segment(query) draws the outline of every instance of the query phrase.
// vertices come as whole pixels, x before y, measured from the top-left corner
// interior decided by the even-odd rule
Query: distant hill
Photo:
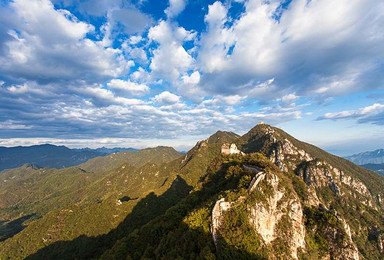
[[[92,149],[90,148],[86,148],[74,149],[72,150],[81,151],[95,151],[103,154],[107,154],[116,153],[124,151],[139,151],[139,149],[131,148],[122,148],[118,147],[112,148],[101,147],[101,148]]]
[[[360,165],[369,164],[383,164],[384,162],[384,149],[380,149],[373,151],[369,151],[356,154],[344,157],[346,158],[346,159],[351,161],[356,164]]]
[[[372,170],[378,173],[383,176],[384,176],[384,163],[380,164],[368,164],[360,165],[363,167],[367,169],[368,169]]]
[[[77,165],[99,156],[104,156],[108,154],[123,151],[137,151],[136,149],[130,148],[104,148],[92,149],[88,148],[82,149],[71,149],[67,147],[48,144],[43,145],[8,147],[0,147],[0,170],[16,168],[28,163],[37,165],[41,167],[55,168],[58,169]]]

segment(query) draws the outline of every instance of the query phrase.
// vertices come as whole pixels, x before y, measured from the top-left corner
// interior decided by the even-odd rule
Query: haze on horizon
[[[0,5],[0,146],[10,146],[49,143],[73,147],[130,147],[141,148],[160,145],[172,146],[179,150],[187,150],[199,140],[204,139],[218,130],[232,131],[242,135],[260,121],[279,127],[298,139],[311,143],[338,155],[345,155],[384,147],[384,2],[380,0],[273,0],[269,1],[255,0],[192,1],[182,0],[86,0],[1,0]]]

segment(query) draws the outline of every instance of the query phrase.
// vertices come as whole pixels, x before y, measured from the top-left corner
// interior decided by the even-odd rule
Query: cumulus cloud
[[[137,47],[132,46],[132,44],[128,44],[128,42],[124,42],[121,46],[121,47],[124,52],[125,56],[131,58],[129,59],[133,59],[136,63],[145,64],[147,64],[148,59],[147,54],[147,53],[143,48]]]
[[[168,18],[173,18],[179,15],[184,9],[186,5],[187,0],[170,0],[169,2],[169,6],[165,11],[166,15],[167,13]]]
[[[379,125],[384,125],[384,104],[377,103],[373,104],[373,105],[362,108],[355,110],[347,110],[339,112],[331,113],[327,113],[317,119],[320,120],[330,119],[333,120],[342,120],[349,119],[356,120],[360,123],[369,123]]]
[[[162,104],[171,104],[178,103],[180,101],[180,97],[174,94],[167,91],[165,91],[157,95],[153,98],[154,101],[159,103]]]
[[[200,68],[203,72],[210,73],[221,71],[228,66],[228,60],[229,56],[227,54],[230,47],[235,43],[232,30],[224,26],[224,25],[227,20],[227,10],[221,2],[216,2],[211,5],[210,4],[208,13],[205,17],[205,22],[207,23],[208,31],[205,35],[204,33],[201,40],[201,49],[199,50],[199,54]]]
[[[206,104],[219,105],[231,105],[231,106],[239,104],[245,97],[237,95],[227,96],[218,95],[213,98],[209,100],[206,100],[202,103]]]
[[[128,80],[126,81],[119,79],[114,79],[107,83],[108,87],[113,90],[119,93],[126,94],[134,96],[141,96],[146,94],[149,93],[150,88],[147,86],[143,84],[139,84]]]
[[[191,75],[185,74],[181,77],[181,78],[179,82],[177,82],[177,87],[178,93],[184,97],[196,103],[197,103],[201,102],[206,94],[206,92],[199,86],[200,80],[201,75],[200,75],[199,71],[195,71],[190,74]]]
[[[6,78],[13,80],[26,79],[45,83],[50,82],[79,79],[91,82],[106,78],[115,77],[128,72],[133,63],[125,59],[120,50],[111,48],[104,48],[101,42],[93,41],[85,37],[94,31],[94,26],[80,21],[67,10],[55,10],[53,4],[47,0],[31,1],[17,0],[10,3],[8,12],[12,12],[13,16],[5,25],[9,39],[1,44],[8,50],[0,57],[0,71]]]
[[[129,38],[129,43],[133,45],[140,43],[143,39],[142,36],[138,35],[134,35]]]
[[[149,72],[144,69],[141,67],[140,67],[130,75],[131,79],[135,81],[145,82],[149,82],[150,80],[150,76]]]
[[[181,75],[185,74],[188,70],[193,68],[194,62],[193,58],[186,50],[183,46],[183,43],[195,39],[196,33],[188,31],[181,27],[176,26],[167,21],[161,21],[160,23],[149,30],[148,37],[151,41],[157,42],[159,45],[153,52],[153,57],[151,58],[150,67],[154,78],[161,78],[175,84]]]
[[[299,0],[290,2],[286,10],[281,8],[281,1],[265,1],[252,0],[244,2],[245,12],[237,19],[230,18],[228,8],[218,1],[209,6],[209,11],[205,18],[207,25],[207,32],[202,35],[198,61],[202,74],[200,86],[212,94],[241,94],[250,90],[260,82],[265,82],[270,79],[274,78],[274,87],[256,97],[261,100],[269,100],[271,92],[282,96],[294,91],[299,95],[312,96],[317,94],[320,100],[361,90],[382,88],[384,81],[381,62],[376,61],[384,59],[384,35],[379,28],[384,27],[384,3],[378,0],[363,1],[359,0],[353,1],[341,0],[336,3],[332,0],[312,1]]]
[[[106,106],[118,104],[121,105],[130,105],[143,104],[144,101],[137,99],[131,99],[119,96],[117,96],[111,91],[107,89],[102,88],[97,85],[93,86],[87,86],[83,88],[76,90],[74,90],[81,94],[86,98],[89,98],[95,105],[100,106]],[[122,91],[133,91],[131,90],[127,90],[127,83],[113,82],[112,85],[113,87],[123,89]]]

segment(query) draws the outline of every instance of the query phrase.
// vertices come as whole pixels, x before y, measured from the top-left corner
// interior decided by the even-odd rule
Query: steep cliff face
[[[249,152],[260,151],[284,173],[292,178],[299,177],[305,184],[304,190],[306,194],[305,199],[299,200],[291,197],[291,204],[277,203],[285,196],[283,191],[273,188],[274,193],[269,199],[268,207],[259,205],[252,208],[253,222],[256,223],[255,227],[267,243],[273,240],[277,231],[275,227],[277,221],[280,217],[279,212],[275,205],[279,205],[286,208],[290,205],[299,205],[294,207],[302,212],[302,208],[311,208],[316,211],[325,211],[322,213],[316,212],[316,217],[324,217],[327,221],[331,219],[336,223],[334,227],[322,227],[308,223],[308,209],[304,215],[307,220],[307,242],[303,249],[313,251],[309,242],[311,236],[321,235],[328,250],[322,250],[323,257],[329,257],[339,259],[359,259],[359,254],[366,257],[370,255],[364,248],[366,243],[371,239],[368,235],[370,227],[381,221],[379,217],[383,209],[381,199],[383,195],[382,191],[383,179],[376,175],[335,156],[329,154],[313,146],[300,142],[279,129],[266,125],[258,125],[240,139],[241,148]],[[375,255],[383,250],[379,234],[374,239],[377,243]],[[361,209],[365,213],[363,224],[352,216],[356,214],[361,215]],[[302,241],[302,233],[291,234],[296,241]],[[269,182],[272,188],[274,182],[272,177]],[[264,191],[264,198],[269,196]]]
[[[283,184],[281,179],[276,174],[268,173],[264,173],[256,177],[260,180],[249,195],[250,201],[248,208],[249,215],[248,216],[250,223],[261,236],[265,245],[269,246],[278,243],[287,245],[284,255],[297,259],[297,252],[299,248],[305,249],[305,230],[302,207],[298,196],[288,187]],[[265,196],[259,196],[263,194]]]
[[[218,240],[227,236],[219,231],[228,219],[224,215],[232,206],[239,208],[240,205],[246,205],[246,216],[245,221],[247,221],[257,234],[261,236],[260,241],[269,252],[270,257],[274,256],[279,257],[285,256],[289,258],[298,259],[298,250],[305,250],[305,227],[302,208],[300,200],[293,190],[282,183],[278,175],[271,173],[259,172],[253,179],[249,185],[247,194],[244,196],[239,196],[235,202],[229,202],[222,198],[217,201],[212,211],[212,224],[211,231],[215,245],[218,249]],[[273,247],[285,246],[284,252],[274,253]],[[247,170],[253,170],[250,166]]]

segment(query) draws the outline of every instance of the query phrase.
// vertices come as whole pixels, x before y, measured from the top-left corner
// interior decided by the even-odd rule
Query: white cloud
[[[125,47],[124,49],[123,47],[125,54],[126,52],[126,56],[137,61],[141,63],[146,63],[147,61],[147,54],[145,50],[141,48],[137,48]]]
[[[274,124],[294,120],[300,116],[300,111],[261,111],[253,113],[239,113],[234,110],[228,109],[228,103],[235,104],[242,98],[237,96],[229,97],[216,97],[212,100],[197,104],[186,105],[178,95],[165,91],[152,98],[152,102],[118,96],[112,91],[97,84],[89,85],[80,82],[78,86],[68,86],[68,92],[54,92],[56,85],[43,87],[47,92],[44,96],[29,90],[23,93],[16,91],[12,92],[6,87],[0,88],[0,111],[6,121],[18,119],[10,124],[4,124],[0,131],[0,137],[15,137],[13,128],[18,127],[18,136],[38,137],[45,132],[45,139],[54,138],[70,139],[74,137],[98,139],[103,137],[114,138],[138,138],[143,139],[156,138],[169,139],[191,135],[198,140],[207,137],[218,129],[233,131],[243,133],[256,124],[258,120],[263,120]],[[42,86],[37,84],[33,87],[37,89]]]
[[[193,72],[190,76],[186,75],[185,74],[182,78],[184,84],[190,84],[195,85],[199,83],[200,81],[200,73],[198,71],[194,71],[196,72]]]
[[[37,83],[36,85],[36,82],[27,82],[21,85],[12,85],[8,87],[7,88],[8,91],[13,94],[24,94],[33,93],[38,95],[43,96],[47,95],[47,91],[39,87]]]
[[[165,11],[165,12],[168,17],[169,18],[173,18],[178,16],[184,9],[186,5],[186,1],[188,0],[169,0],[169,6]]]
[[[192,40],[196,34],[192,32],[189,32],[182,28],[177,27],[166,21],[161,21],[158,25],[153,27],[149,30],[148,37],[151,40],[159,43],[158,48],[153,51],[153,56],[150,64],[150,68],[154,77],[164,79],[172,83],[176,83],[180,76],[190,69],[193,68],[194,60],[188,52],[183,48],[183,42]]]
[[[134,35],[129,38],[129,43],[133,45],[140,43],[143,39],[142,36],[138,35]]]
[[[131,73],[130,78],[135,81],[145,82],[149,82],[150,80],[150,74],[145,70],[141,67],[139,67],[135,72]]]
[[[31,129],[33,127],[25,125],[12,120],[8,120],[4,122],[0,122],[0,129],[13,130]]]
[[[256,97],[260,100],[268,101],[274,93],[281,96],[294,92],[301,96],[312,96],[315,92],[320,93],[319,98],[324,99],[362,90],[380,88],[384,85],[384,78],[377,60],[384,60],[384,34],[381,29],[384,25],[384,2],[377,0],[356,0],[352,2],[347,0],[340,0],[336,3],[331,0],[313,1],[299,0],[290,2],[287,9],[281,9],[281,1],[268,1],[250,0],[244,2],[245,12],[238,18],[229,17],[227,7],[218,1],[209,6],[209,11],[205,18],[208,30],[202,34],[198,53],[199,69],[202,74],[200,85],[207,92],[212,94],[243,95],[261,82],[274,78],[274,84],[257,95],[248,94],[249,98]]]
[[[143,84],[139,84],[128,80],[127,81],[119,79],[114,79],[107,83],[108,88],[109,88],[118,92],[125,94],[136,96],[141,96],[146,94],[149,93],[150,88],[147,86]]]
[[[227,96],[217,95],[212,99],[203,101],[203,104],[208,104],[213,105],[224,106],[229,105],[231,106],[239,104],[245,97],[237,95],[233,95]]]
[[[317,119],[320,120],[329,119],[336,120],[351,119],[356,120],[360,123],[370,123],[378,125],[383,125],[384,123],[383,118],[384,120],[384,104],[377,103],[373,104],[373,105],[354,110],[347,110],[339,112],[329,113],[327,113]]]
[[[203,72],[211,73],[223,70],[226,66],[227,62],[227,53],[230,47],[235,43],[232,31],[224,26],[224,25],[227,20],[226,16],[228,12],[221,2],[216,2],[211,5],[210,4],[208,14],[204,17],[208,27],[208,32],[202,35],[201,44],[201,48],[199,52],[199,56],[200,68]]]
[[[199,87],[200,77],[201,77],[199,71],[195,71],[190,74],[190,75],[186,74],[182,76],[180,81],[178,82],[177,83],[177,89],[179,94],[184,97],[197,103],[201,102],[206,94],[203,89]]]
[[[131,99],[118,96],[114,96],[116,95],[111,91],[107,89],[101,88],[99,86],[95,85],[96,86],[87,86],[83,88],[76,90],[85,97],[91,99],[94,104],[98,106],[102,106],[119,105],[134,105],[141,104],[145,103],[145,102],[139,99]],[[118,84],[115,81],[116,85]]]
[[[230,96],[221,96],[220,99],[224,101],[226,104],[231,105],[235,105],[239,104],[242,99],[244,99],[244,97],[237,95],[234,95]]]
[[[281,100],[283,103],[287,103],[289,104],[297,100],[299,97],[294,94],[291,93],[291,94],[286,95],[281,98]]]
[[[120,50],[111,48],[104,48],[105,43],[89,40],[86,35],[94,32],[94,26],[80,21],[67,10],[55,10],[51,2],[47,0],[31,1],[17,0],[9,4],[13,14],[5,25],[11,38],[4,43],[7,48],[5,53],[0,58],[0,72],[9,78],[21,78],[43,82],[49,82],[78,79],[93,81],[110,77],[116,77],[127,72],[132,65],[132,61],[125,60]]]
[[[296,106],[295,102],[301,97],[296,96],[294,93],[290,93],[292,94],[284,95],[282,98],[278,99],[277,100],[277,101],[281,101],[281,105],[284,107],[289,107]]]
[[[174,94],[167,91],[165,91],[157,95],[153,98],[154,101],[159,103],[162,104],[174,104],[179,102],[180,101],[180,97]]]

